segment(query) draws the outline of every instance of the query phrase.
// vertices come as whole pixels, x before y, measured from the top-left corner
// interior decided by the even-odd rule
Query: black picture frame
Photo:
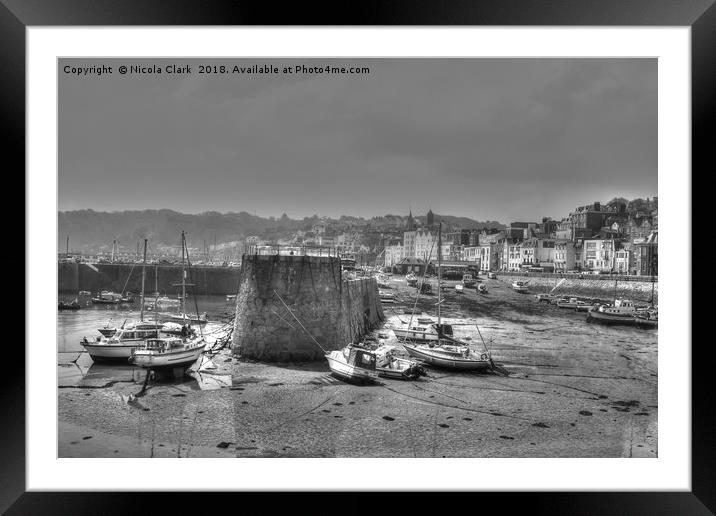
[[[0,121],[6,158],[14,158],[14,167],[5,168],[8,175],[25,168],[25,29],[34,26],[161,25],[432,25],[691,26],[692,77],[692,179],[708,177],[707,165],[712,164],[710,134],[716,109],[716,7],[713,0],[582,0],[560,1],[510,0],[479,2],[433,0],[365,1],[351,5],[296,4],[280,7],[267,2],[176,0],[171,2],[151,0],[0,0],[0,73],[2,88]],[[711,478],[716,474],[716,455],[713,444],[714,416],[710,400],[708,340],[692,348],[692,492],[687,492],[479,493],[479,504],[489,502],[536,514],[714,514],[716,495]],[[18,365],[3,370],[0,397],[3,416],[0,426],[0,510],[9,514],[130,514],[145,506],[148,498],[160,497],[166,513],[172,505],[188,510],[197,499],[188,493],[145,495],[141,498],[129,493],[25,493],[25,370]],[[357,493],[347,494],[341,505],[348,508],[364,506]],[[429,494],[410,494],[409,506],[421,507]],[[261,501],[261,494],[241,493],[242,505]],[[694,201],[693,220],[709,220],[700,216],[706,204]],[[4,269],[17,266],[17,252],[11,258],[2,258]],[[476,504],[476,492],[457,497],[460,502]],[[290,503],[300,507],[305,494],[296,494]],[[283,497],[273,492],[271,506]],[[706,308],[693,302],[697,315]],[[210,505],[220,504],[212,494]],[[13,300],[15,312],[19,303],[16,295]],[[677,343],[688,350],[690,342]],[[15,292],[25,292],[17,284]]]

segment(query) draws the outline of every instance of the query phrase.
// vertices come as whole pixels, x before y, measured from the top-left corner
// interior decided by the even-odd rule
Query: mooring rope
[[[320,344],[312,335],[303,325],[300,321],[294,314],[274,288],[273,292],[278,298],[301,327],[306,333],[319,347],[324,353],[327,353],[327,350],[323,348]]]

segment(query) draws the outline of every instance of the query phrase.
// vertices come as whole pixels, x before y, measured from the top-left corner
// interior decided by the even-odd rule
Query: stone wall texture
[[[58,263],[58,291],[65,293],[87,290],[95,293],[101,290],[109,290],[117,292],[124,290],[136,293],[141,292],[141,264],[93,264]],[[236,294],[240,272],[238,267],[222,267],[192,266],[188,271],[188,281],[194,282],[193,292],[200,295],[217,295]],[[174,285],[181,282],[181,266],[173,265],[146,265],[145,292],[153,292],[156,286],[161,293],[176,294],[180,288]]]
[[[372,278],[342,281],[340,260],[335,257],[245,255],[242,260],[241,275],[238,292],[232,346],[233,353],[249,358],[272,362],[324,360],[324,350],[336,350],[359,338],[382,321],[384,317],[380,301],[376,280]],[[301,324],[296,321],[291,313],[297,317]],[[319,343],[319,347],[307,332]]]
[[[610,281],[605,277],[580,277],[566,278],[552,293],[566,296],[571,295],[602,299],[610,301],[615,297],[622,297],[638,301],[649,302],[652,294],[652,281],[638,281],[634,279],[627,281],[614,279]],[[542,277],[498,274],[499,279],[510,284],[515,281],[527,281],[530,288],[530,293],[546,293],[552,291],[562,278],[556,277]],[[658,281],[653,284],[654,303],[658,305]]]

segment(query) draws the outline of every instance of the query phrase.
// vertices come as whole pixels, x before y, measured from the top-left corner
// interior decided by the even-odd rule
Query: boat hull
[[[196,362],[202,354],[206,344],[187,350],[175,351],[156,354],[144,353],[139,350],[135,352],[132,358],[132,363],[140,367],[156,370],[157,369],[167,369],[181,367],[186,367]]]
[[[369,382],[377,378],[378,374],[375,370],[369,370],[353,366],[336,357],[332,356],[332,352],[325,355],[330,369],[333,374],[344,380],[355,382]],[[337,354],[341,352],[333,352]]]
[[[620,315],[610,314],[605,314],[595,310],[588,311],[587,322],[597,322],[602,324],[625,325],[635,325],[635,317],[631,314]]]
[[[490,366],[489,362],[485,360],[478,360],[466,358],[457,358],[443,357],[432,354],[415,347],[404,345],[409,355],[433,366],[446,369],[463,370],[487,370]]]
[[[141,345],[141,341],[135,344],[127,345],[128,344],[116,345],[97,344],[87,343],[81,343],[87,352],[94,361],[117,361],[126,362],[131,355],[133,350],[137,349]]]

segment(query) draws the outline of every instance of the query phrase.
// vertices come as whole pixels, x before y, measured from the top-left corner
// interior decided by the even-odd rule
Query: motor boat
[[[410,273],[406,275],[406,281],[409,287],[410,286],[416,286],[418,281],[418,279],[416,275],[412,273]]]
[[[461,284],[456,284],[454,288],[455,288],[456,293],[458,293],[462,294],[464,291],[464,286]]]
[[[109,337],[101,336],[96,337],[93,341],[84,337],[80,343],[94,361],[109,361],[113,360],[126,361],[130,356],[133,350],[143,344],[146,339],[159,337],[161,326],[158,322],[138,321],[140,322],[125,324],[122,328],[118,329]]]
[[[344,380],[351,382],[369,382],[375,380],[378,376],[378,372],[376,369],[376,357],[374,353],[369,350],[349,344],[349,345],[340,350],[336,350],[325,354],[331,372],[336,376]]]

